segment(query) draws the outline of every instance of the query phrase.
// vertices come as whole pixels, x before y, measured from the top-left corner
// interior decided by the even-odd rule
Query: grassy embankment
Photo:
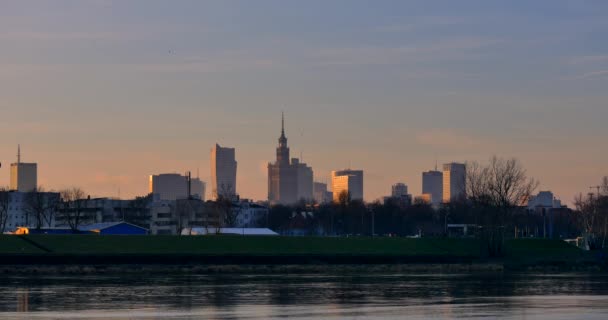
[[[0,236],[0,256],[16,256],[20,255],[37,256],[61,256],[123,255],[136,256],[140,255],[169,256],[181,255],[202,256],[363,256],[376,257],[380,256],[393,257],[456,257],[475,259],[482,259],[479,242],[472,239],[445,239],[425,238],[417,239],[395,238],[335,238],[313,237],[253,237],[231,236],[109,236],[85,235],[28,235],[25,239],[14,236]],[[565,262],[587,258],[587,254],[577,248],[558,240],[525,239],[525,240],[507,240],[505,259],[513,263],[525,263],[533,261],[542,261]]]

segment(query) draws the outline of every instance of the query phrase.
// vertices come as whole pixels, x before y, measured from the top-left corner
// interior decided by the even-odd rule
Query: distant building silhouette
[[[188,199],[188,178],[189,177],[174,173],[167,174],[151,175],[149,178],[149,193],[152,193],[154,200],[169,200]],[[198,178],[191,178],[191,196],[198,199],[203,200],[205,199],[205,183]]]
[[[10,190],[22,192],[29,192],[35,190],[37,187],[37,163],[21,163],[21,157],[20,146],[18,146],[17,162],[11,164],[10,173]]]
[[[412,201],[412,196],[408,192],[408,188],[406,184],[402,183],[397,183],[391,186],[391,197],[384,197],[384,204],[388,203],[388,201],[392,201],[392,203],[397,204],[404,207],[411,205]]]
[[[443,173],[435,170],[435,171],[422,172],[422,193],[424,196],[425,202],[428,202],[429,204],[438,205],[442,203],[443,197]]]
[[[308,200],[312,200],[313,182],[313,175],[312,168],[308,167],[305,163],[300,163],[298,158],[290,159],[290,150],[287,144],[284,127],[284,116],[282,116],[282,122],[281,135],[278,141],[279,143],[276,152],[276,162],[268,164],[268,199],[271,204],[292,204],[302,199]]]
[[[314,189],[313,194],[315,202],[319,204],[328,203],[332,201],[332,192],[328,191],[326,183],[316,182],[314,182]]]
[[[333,199],[336,203],[340,199],[340,195],[344,192],[347,192],[349,195],[351,200],[364,200],[363,185],[363,170],[355,170],[347,169],[345,170],[339,170],[331,172]]]
[[[395,198],[396,198],[408,195],[408,186],[403,183],[397,183],[393,185],[391,189],[391,196]]]
[[[449,163],[443,165],[443,202],[448,203],[455,200],[463,199],[466,195],[466,190],[465,186],[466,182],[466,168],[465,164],[457,163]]]
[[[231,199],[235,197],[237,193],[236,183],[237,169],[237,162],[235,159],[235,148],[224,148],[216,144],[211,152],[211,168],[212,198],[216,199],[220,196]]]

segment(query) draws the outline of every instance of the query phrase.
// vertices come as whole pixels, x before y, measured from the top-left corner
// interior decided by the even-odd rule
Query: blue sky
[[[388,193],[393,182],[406,182],[414,195],[420,192],[420,172],[442,162],[475,160],[482,161],[493,155],[518,158],[541,183],[541,189],[550,189],[567,202],[608,173],[605,145],[608,93],[608,1],[102,1],[0,1],[0,160],[5,164],[14,160],[17,143],[23,144],[24,160],[39,162],[40,183],[51,189],[77,185],[94,195],[115,195],[120,187],[123,197],[146,193],[148,173],[200,171],[203,179],[209,178],[209,152],[214,143],[236,147],[239,164],[238,191],[245,197],[263,199],[266,195],[266,163],[272,160],[280,127],[280,111],[285,110],[288,139],[294,156],[303,155],[320,181],[327,180],[330,170],[351,166],[366,171],[366,199],[371,200]],[[0,168],[0,184],[8,184],[8,169]]]

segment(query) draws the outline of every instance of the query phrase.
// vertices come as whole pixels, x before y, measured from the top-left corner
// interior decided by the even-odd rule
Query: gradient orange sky
[[[302,153],[305,162],[312,166],[317,181],[329,181],[329,171],[349,166],[365,170],[365,198],[369,201],[388,194],[392,183],[405,182],[415,196],[421,192],[421,172],[450,161],[487,160],[490,156],[517,157],[541,184],[541,190],[551,190],[568,204],[578,192],[587,193],[608,171],[606,143],[608,111],[608,46],[604,36],[608,32],[607,3],[602,1],[577,2],[561,1],[518,2],[507,6],[483,1],[442,2],[412,1],[378,1],[370,8],[370,1],[255,1],[130,1],[50,2],[4,1],[0,4],[0,139],[0,185],[9,185],[8,164],[16,159],[17,143],[22,145],[23,160],[39,163],[39,183],[49,189],[79,186],[92,195],[129,197],[146,194],[148,174],[191,171],[209,182],[209,152],[214,143],[236,148],[238,167],[237,191],[245,198],[265,199],[267,195],[267,162],[274,160],[282,109],[286,115],[286,132],[294,158]]]

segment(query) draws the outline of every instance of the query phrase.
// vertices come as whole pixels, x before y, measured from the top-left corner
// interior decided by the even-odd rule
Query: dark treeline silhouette
[[[479,238],[489,256],[500,256],[504,254],[503,246],[505,238],[548,238],[569,239],[581,236],[590,235],[604,246],[608,228],[608,178],[601,189],[606,191],[603,195],[590,199],[579,198],[576,211],[563,207],[528,208],[526,203],[538,186],[538,182],[527,176],[526,171],[517,159],[504,159],[492,157],[487,164],[467,163],[467,172],[463,196],[436,207],[417,200],[412,204],[404,204],[397,199],[389,198],[382,202],[365,203],[355,200],[351,200],[348,194],[339,195],[337,201],[327,204],[301,203],[291,206],[278,205],[270,208],[268,227],[282,234],[292,235],[359,236],[435,236],[444,237],[450,235],[449,225],[468,225],[469,235]]]
[[[385,202],[363,203],[357,200],[345,205],[334,203],[317,205],[313,204],[289,206],[279,205],[270,208],[268,223],[268,227],[282,234],[291,235],[308,235],[341,236],[351,235],[370,236],[374,233],[379,236],[425,236],[442,237],[448,235],[447,225],[456,224],[464,224],[483,228],[486,217],[481,216],[487,213],[489,209],[481,210],[469,202],[454,202],[435,208],[425,203],[416,203],[404,206],[390,199]],[[579,212],[566,208],[557,208],[549,211],[531,210],[524,207],[518,207],[505,219],[500,227],[502,237],[512,238],[519,237],[558,238],[575,238],[583,233]],[[479,236],[474,229],[470,236]]]

